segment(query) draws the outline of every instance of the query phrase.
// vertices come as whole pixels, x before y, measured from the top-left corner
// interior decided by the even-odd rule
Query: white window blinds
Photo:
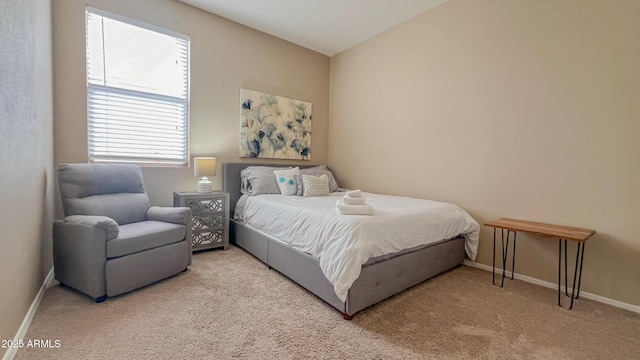
[[[93,8],[87,7],[86,13],[87,29],[87,81],[89,162],[127,162],[151,165],[188,165],[189,40],[187,36]]]

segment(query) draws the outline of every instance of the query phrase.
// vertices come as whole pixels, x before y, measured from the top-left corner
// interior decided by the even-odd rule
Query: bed
[[[321,252],[291,242],[281,230],[282,226],[274,228],[264,227],[264,223],[274,223],[270,220],[257,222],[249,215],[249,221],[233,214],[230,223],[231,241],[274,269],[278,271],[340,311],[345,319],[350,320],[357,312],[434,276],[460,265],[465,260],[465,251],[471,258],[475,257],[480,226],[462,210],[450,204],[446,204],[450,210],[455,208],[465,214],[466,223],[459,227],[453,226],[455,234],[435,239],[426,244],[417,245],[390,252],[356,260],[357,269],[346,271],[349,275],[346,281],[337,281],[331,264],[327,265],[328,256],[321,256]],[[262,213],[283,212],[291,204],[300,206],[297,211],[320,212],[340,221],[351,221],[358,225],[361,220],[374,227],[378,221],[402,220],[403,216],[387,216],[384,220],[379,211],[372,217],[339,215],[328,205],[333,203],[343,195],[334,193],[326,197],[313,199],[311,203],[303,202],[302,197],[287,197],[283,195],[263,196],[242,197],[240,172],[248,166],[288,167],[281,164],[224,163],[223,168],[223,189],[230,194],[230,209],[234,212],[239,201],[243,212],[253,215],[259,207],[285,206],[281,208],[270,208]],[[300,216],[288,219],[283,216],[287,224],[307,225],[296,221],[307,221],[311,224],[320,221],[311,217],[300,220]],[[374,194],[366,194],[377,210],[381,210],[384,198]],[[420,228],[412,230],[405,219],[398,231],[415,232]],[[322,247],[340,246],[346,242],[342,238]],[[425,202],[425,200],[393,197],[386,198],[406,201]],[[309,238],[323,236],[309,231]],[[443,227],[451,231],[451,223]],[[366,242],[367,232],[365,238],[357,241]],[[302,169],[311,166],[298,166]]]

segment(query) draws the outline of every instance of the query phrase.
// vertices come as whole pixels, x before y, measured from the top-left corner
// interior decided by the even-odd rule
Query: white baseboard
[[[17,332],[14,338],[15,341],[23,340],[32,321],[34,316],[45,293],[46,289],[50,287],[54,282],[54,271],[52,266],[49,272],[45,278],[41,287],[24,318],[22,323]],[[5,360],[13,360],[15,357],[19,349],[14,347],[15,348],[8,348],[2,359]]]
[[[636,313],[640,313],[640,306],[626,303],[608,298],[588,292],[580,291],[579,296],[585,298],[613,306],[631,311]],[[558,284],[545,281],[535,278],[515,273],[514,278],[520,280],[538,285],[549,288],[556,289],[558,288]],[[478,268],[492,273],[492,267],[490,266],[479,263],[473,261],[465,260],[464,265]],[[502,269],[496,268],[495,270],[496,274],[502,275]],[[511,277],[511,272],[506,270],[505,275]],[[560,288],[564,291],[564,290],[564,286]]]

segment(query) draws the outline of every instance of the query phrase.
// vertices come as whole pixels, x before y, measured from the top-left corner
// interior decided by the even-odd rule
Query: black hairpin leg
[[[564,264],[565,270],[564,268],[565,274],[565,295],[568,296],[569,296],[568,289],[568,279],[567,262],[568,264],[567,258],[568,254],[567,247],[567,240],[564,240]]]
[[[495,283],[495,253],[496,235],[496,229],[494,226],[493,231],[493,248],[492,267],[492,281],[493,285],[497,285]]]
[[[504,229],[501,229],[502,249],[502,274],[501,285],[499,286],[503,287],[504,285],[504,280],[506,276],[506,265],[508,256],[509,240],[510,230],[507,230],[506,246],[505,247],[504,236]]]
[[[575,298],[576,290],[576,283],[578,272],[578,265],[581,246],[581,242],[578,242],[577,247],[576,257],[575,264],[574,275],[572,287],[571,297],[571,301],[569,309],[572,309]]]
[[[580,294],[581,282],[582,272],[584,253],[584,249],[586,245],[586,242],[583,242],[582,245],[582,251],[580,257],[580,268],[579,273],[578,286],[577,293],[575,299],[578,299]]]
[[[559,239],[558,262],[558,306],[561,306],[561,269],[562,249],[562,239]]]
[[[515,262],[516,244],[516,240],[517,232],[514,231],[513,247],[512,262],[512,266],[511,277],[512,281],[514,279],[515,269]]]
[[[565,265],[565,295],[572,298],[568,309],[570,310],[573,308],[574,300],[579,298],[583,264],[584,250],[584,243],[578,242],[577,244],[576,257],[574,269],[574,274],[571,295],[568,291],[568,286],[567,245],[567,239],[564,240],[565,247],[564,251]],[[558,305],[562,307],[561,302],[561,283],[562,243],[563,239],[559,239],[559,255],[558,278]],[[577,290],[576,287],[576,281],[577,283]]]
[[[509,239],[511,230],[507,230],[506,243],[505,242],[504,229],[501,229],[501,239],[502,271],[500,287],[504,287],[504,280],[506,276],[506,267],[508,256]],[[495,279],[495,266],[496,238],[496,228],[494,228],[493,241],[492,273],[492,280],[493,284],[497,286]],[[511,279],[515,278],[514,277],[515,261],[515,254],[516,236],[517,232],[513,231],[514,235],[514,243],[512,257],[512,270]]]

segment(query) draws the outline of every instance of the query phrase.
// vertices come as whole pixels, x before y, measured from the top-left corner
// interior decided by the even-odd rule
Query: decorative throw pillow
[[[282,195],[297,195],[297,179],[300,175],[300,171],[299,167],[295,167],[295,168],[283,170],[274,170],[273,172],[275,175],[277,184]]]
[[[329,181],[327,175],[322,175],[318,176],[310,175],[302,175],[303,191],[303,197],[320,196],[328,196],[330,192],[329,189]]]
[[[338,185],[332,172],[328,169],[326,165],[321,165],[317,166],[308,168],[304,168],[300,170],[301,175],[315,175],[313,176],[327,175],[329,183],[329,188],[330,192],[335,192],[339,190]],[[298,184],[298,191],[297,195],[302,196],[303,194],[303,188],[302,183],[300,177]]]

